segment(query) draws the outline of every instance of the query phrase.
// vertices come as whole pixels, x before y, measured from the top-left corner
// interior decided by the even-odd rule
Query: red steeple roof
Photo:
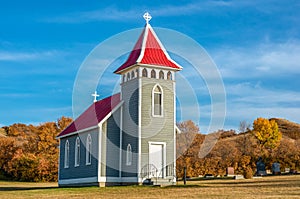
[[[122,71],[132,66],[132,65],[139,64],[152,65],[157,66],[168,67],[175,70],[181,70],[182,67],[173,60],[172,60],[160,41],[153,29],[148,22],[147,22],[144,29],[139,37],[139,38],[129,56],[126,62],[119,67],[114,73],[120,74]]]
[[[57,136],[58,137],[66,136],[67,135],[78,131],[81,130],[98,125],[112,110],[120,104],[120,93],[113,95],[103,99],[94,103],[85,111],[74,121]]]

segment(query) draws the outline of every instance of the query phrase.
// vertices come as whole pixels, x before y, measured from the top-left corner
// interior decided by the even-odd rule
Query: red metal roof
[[[110,96],[94,103],[85,111],[74,121],[65,129],[60,133],[57,137],[65,136],[71,133],[91,127],[95,126],[103,120],[120,102],[120,93],[119,93],[112,96]]]
[[[135,64],[140,64],[153,65],[158,66],[169,67],[176,70],[181,70],[182,67],[173,60],[170,57],[158,38],[151,26],[147,23],[139,38],[129,56],[126,62],[119,67],[114,73],[120,74],[123,70],[128,68]]]

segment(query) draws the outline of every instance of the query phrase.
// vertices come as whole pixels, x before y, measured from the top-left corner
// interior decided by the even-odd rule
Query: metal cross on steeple
[[[146,21],[147,25],[152,18],[151,15],[147,12],[143,15],[143,17]]]
[[[97,91],[95,91],[95,93],[90,96],[93,96],[94,98],[94,102],[93,100],[94,103],[97,102],[97,97],[101,96],[97,94]]]

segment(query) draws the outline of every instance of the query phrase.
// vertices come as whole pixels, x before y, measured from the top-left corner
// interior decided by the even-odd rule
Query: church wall
[[[81,178],[96,177],[97,175],[98,167],[98,163],[97,159],[98,155],[98,127],[97,129],[91,130],[86,132],[63,138],[60,139],[60,151],[59,178],[60,180]],[[91,163],[90,165],[86,165],[86,140],[89,133],[90,133],[92,140],[92,156]],[[80,141],[80,162],[79,166],[75,167],[75,143],[76,139],[79,135]],[[64,164],[65,144],[66,140],[70,141],[69,142],[69,168],[64,168]]]
[[[107,121],[107,131],[106,136],[107,134],[106,149],[106,176],[109,177],[119,177],[119,173],[120,145],[120,110],[119,108]]]
[[[135,177],[139,174],[137,173],[138,163],[138,152],[139,154],[138,147],[138,95],[139,97],[138,88],[138,78],[136,78],[123,83],[121,87],[122,91],[122,98],[124,101],[123,108],[122,113],[123,111],[122,140],[122,177]],[[126,153],[128,144],[130,144],[132,149],[132,161],[131,165],[126,165]]]
[[[149,155],[148,157],[149,149],[149,142],[166,142],[166,161],[163,166],[166,166],[175,162],[174,157],[174,130],[175,126],[174,119],[175,115],[174,112],[174,96],[173,85],[175,82],[171,80],[165,80],[149,78],[144,77],[142,80],[142,91],[141,122],[142,136],[141,145],[142,155],[141,166],[142,168],[149,163]],[[152,117],[152,90],[157,83],[162,87],[163,93],[163,117]]]

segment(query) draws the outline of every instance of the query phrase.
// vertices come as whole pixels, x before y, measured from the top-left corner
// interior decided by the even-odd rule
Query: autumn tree
[[[177,124],[177,126],[180,130],[180,131],[177,135],[176,139],[177,143],[177,154],[184,156],[188,154],[189,152],[188,150],[191,146],[197,133],[199,133],[199,128],[193,121],[189,120]]]
[[[275,149],[271,155],[270,160],[271,158],[272,162],[279,162],[281,167],[284,168],[298,169],[297,168],[297,162],[299,161],[300,151],[298,148],[297,150],[297,143],[293,140],[289,138],[284,138],[286,139],[282,139],[279,146]]]
[[[69,125],[72,119],[63,117],[54,122],[47,122],[37,126],[21,124],[14,124],[8,127],[3,127],[5,132],[0,134],[7,135],[0,138],[0,171],[16,180],[29,181],[57,181],[58,161],[58,154],[59,150],[58,148],[59,142],[56,137],[65,127]]]
[[[250,130],[250,124],[246,121],[244,120],[240,122],[239,127],[239,131],[240,133],[244,133]]]
[[[264,118],[257,118],[253,123],[253,128],[252,133],[257,140],[259,144],[261,152],[262,153],[264,149],[272,149],[276,148],[279,144],[282,137],[282,135],[278,128],[278,127],[277,123],[273,120],[269,120]]]
[[[71,122],[73,121],[72,118],[70,118],[62,116],[62,117],[58,119],[56,123],[58,129],[58,133],[59,132],[63,131],[66,127],[68,127]]]
[[[194,146],[200,146],[194,143],[198,141],[200,139],[196,139],[199,134],[199,128],[192,120],[188,120],[177,124],[177,126],[180,130],[180,131],[176,136],[176,151],[178,158],[176,164],[177,173],[179,176],[183,176],[183,168],[187,166],[187,176],[191,175],[192,168],[192,164],[193,166],[195,162],[195,157],[198,154]]]
[[[206,158],[214,159],[215,160],[220,160],[213,166],[215,169],[213,174],[216,175],[225,175],[227,166],[228,167],[232,167],[237,168],[238,158],[240,157],[240,153],[237,147],[236,148],[236,143],[231,139],[226,138],[218,141],[214,147],[211,151],[207,156]]]
[[[8,164],[12,159],[16,153],[16,152],[19,148],[16,144],[15,138],[9,137],[1,137],[0,140],[0,173],[4,174],[8,174]]]

